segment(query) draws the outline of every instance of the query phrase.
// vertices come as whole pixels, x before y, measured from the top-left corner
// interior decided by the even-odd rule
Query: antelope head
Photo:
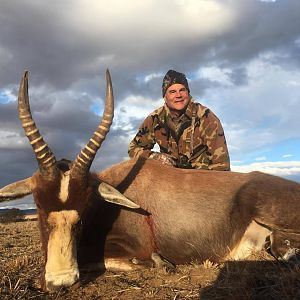
[[[113,120],[114,106],[113,92],[111,79],[108,69],[106,75],[106,103],[102,118],[97,128],[85,146],[73,162],[64,160],[58,161],[40,133],[32,117],[29,103],[28,88],[28,72],[26,71],[21,79],[18,100],[18,108],[19,118],[26,135],[33,149],[39,168],[31,177],[11,184],[0,189],[0,201],[9,201],[32,193],[38,212],[42,244],[45,255],[45,269],[43,281],[43,287],[47,290],[54,290],[63,286],[71,286],[79,280],[79,273],[77,259],[77,245],[74,230],[82,217],[91,195],[96,192],[106,201],[133,208],[139,207],[120,193],[113,187],[103,182],[95,184],[89,171],[94,158],[109,130]]]

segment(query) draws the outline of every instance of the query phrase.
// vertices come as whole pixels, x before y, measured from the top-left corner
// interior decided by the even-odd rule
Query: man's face
[[[185,110],[188,105],[190,98],[189,92],[188,91],[184,85],[180,84],[172,84],[167,90],[165,94],[165,98],[164,98],[167,105],[172,113],[179,115]]]

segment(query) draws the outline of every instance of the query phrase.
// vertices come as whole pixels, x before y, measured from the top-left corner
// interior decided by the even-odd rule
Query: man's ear
[[[136,204],[132,201],[126,197],[116,189],[112,186],[106,183],[102,182],[99,185],[98,190],[103,199],[108,202],[134,209],[140,208],[140,206]]]
[[[32,193],[31,186],[31,177],[12,183],[0,189],[0,202],[6,201],[10,201],[16,199],[23,198],[23,197]]]

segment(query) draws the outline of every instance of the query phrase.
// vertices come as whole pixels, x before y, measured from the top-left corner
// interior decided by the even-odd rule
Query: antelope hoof
[[[155,267],[160,268],[165,268],[167,272],[174,272],[176,268],[176,266],[172,263],[166,259],[161,256],[160,254],[154,252],[151,254],[151,258],[154,263]]]

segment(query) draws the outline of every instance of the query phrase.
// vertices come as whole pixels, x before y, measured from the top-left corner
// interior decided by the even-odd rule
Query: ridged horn
[[[85,147],[81,151],[75,160],[71,168],[71,177],[81,177],[86,175],[89,171],[91,165],[95,156],[106,136],[109,131],[111,125],[113,120],[114,110],[114,101],[112,83],[110,74],[108,69],[106,72],[106,101],[105,108],[103,114],[102,119],[96,130]]]
[[[55,169],[56,161],[55,157],[48,146],[43,139],[32,117],[30,108],[28,92],[28,71],[25,71],[20,83],[19,93],[18,100],[18,112],[21,123],[27,137],[34,151],[40,170],[43,175],[52,175]]]

